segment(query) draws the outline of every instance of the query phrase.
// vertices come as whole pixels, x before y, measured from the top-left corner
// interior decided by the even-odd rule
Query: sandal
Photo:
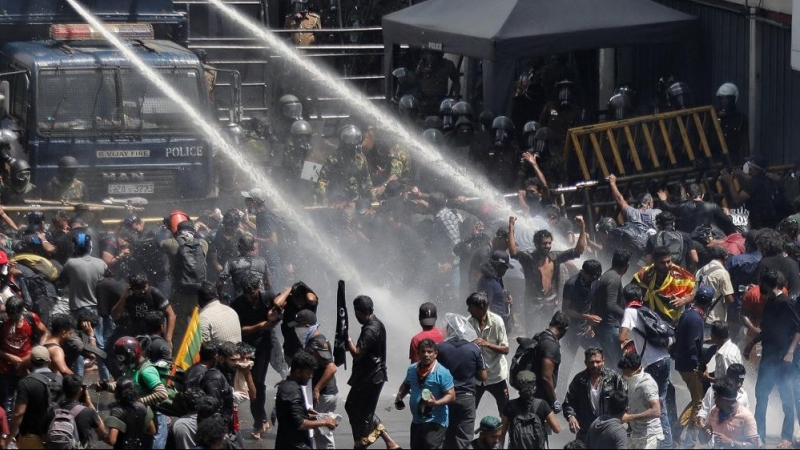
[[[787,440],[782,440],[776,447],[776,448],[783,449],[792,449],[793,447],[793,443]]]

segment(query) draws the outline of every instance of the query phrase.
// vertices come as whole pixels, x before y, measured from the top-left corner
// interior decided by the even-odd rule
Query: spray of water
[[[381,128],[394,135],[396,139],[408,146],[414,155],[423,166],[436,170],[442,177],[455,183],[461,192],[492,196],[501,195],[481,176],[475,175],[468,177],[441,155],[435,148],[411,133],[398,123],[396,118],[382,111],[357,90],[338,80],[330,73],[300,56],[296,50],[279,37],[275,35],[220,0],[208,0],[228,17],[249,32],[263,41],[284,58],[291,62],[291,67],[298,67],[305,71],[311,79],[317,80],[339,97],[344,99],[361,113],[378,123]]]
[[[253,165],[237,150],[230,145],[216,127],[211,124],[157,72],[148,65],[125,43],[103,25],[101,21],[88,11],[76,0],[67,0],[70,5],[96,30],[125,56],[136,68],[139,72],[168,98],[175,102],[212,144],[226,156],[259,187],[261,187],[280,210],[288,215],[302,230],[311,240],[316,252],[320,253],[331,268],[349,279],[358,279],[358,272],[340,258],[325,241],[315,228],[309,225],[311,222],[301,215],[286,199],[286,193],[277,190],[271,181],[256,171]]]

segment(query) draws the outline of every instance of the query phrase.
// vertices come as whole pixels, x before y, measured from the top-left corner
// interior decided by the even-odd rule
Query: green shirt
[[[159,374],[155,366],[148,361],[132,370],[129,375],[134,382],[137,388],[137,393],[140,398],[150,394],[160,385],[163,385]]]

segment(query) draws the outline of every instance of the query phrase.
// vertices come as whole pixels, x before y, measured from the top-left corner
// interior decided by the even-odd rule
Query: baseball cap
[[[421,305],[419,309],[419,321],[422,326],[433,326],[436,324],[437,316],[437,311],[436,307],[433,303],[427,302]]]
[[[505,266],[506,268],[510,268],[510,259],[508,253],[504,251],[496,250],[491,254],[491,262]]]
[[[44,363],[49,363],[51,360],[50,356],[49,351],[46,347],[42,346],[34,346],[31,351],[31,360],[35,362]]]
[[[705,305],[709,305],[713,300],[715,292],[711,286],[703,284],[698,287],[694,295],[694,302]]]
[[[242,197],[252,199],[256,201],[261,203],[265,202],[266,198],[266,194],[264,193],[263,189],[259,188],[254,188],[249,191],[241,191]]]
[[[485,416],[480,420],[479,428],[475,430],[475,434],[482,431],[496,431],[500,429],[502,425],[501,420],[494,416]]]
[[[319,339],[313,338],[308,341],[308,346],[311,350],[319,353],[322,358],[329,359],[333,359],[331,346],[330,342],[326,339]]]
[[[296,314],[295,319],[287,324],[288,327],[295,327],[299,325],[312,325],[317,323],[317,319],[316,315],[313,311],[306,309],[300,311]]]

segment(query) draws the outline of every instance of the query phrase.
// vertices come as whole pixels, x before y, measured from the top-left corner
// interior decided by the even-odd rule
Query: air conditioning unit
[[[793,0],[792,30],[792,38],[791,61],[792,69],[800,71],[800,0]]]

